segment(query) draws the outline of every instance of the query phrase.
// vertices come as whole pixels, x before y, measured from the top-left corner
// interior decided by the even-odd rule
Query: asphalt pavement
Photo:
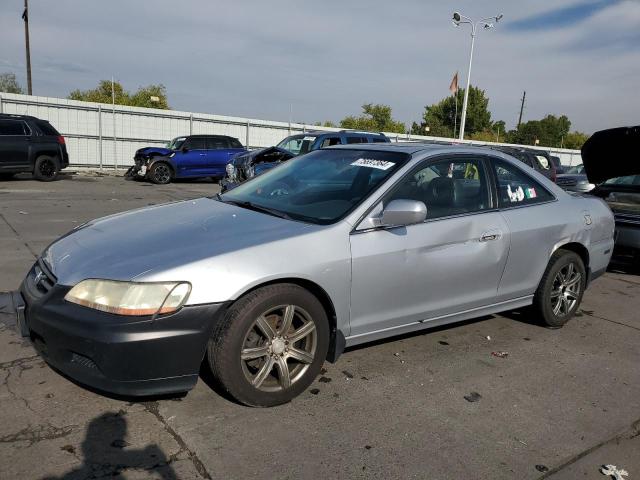
[[[238,405],[217,394],[205,368],[195,389],[184,397],[146,399],[112,398],[85,389],[52,370],[15,331],[15,320],[7,293],[0,295],[0,479],[164,478],[197,479],[415,478],[424,479],[603,479],[601,464],[613,464],[628,471],[630,480],[640,476],[640,276],[618,264],[587,290],[580,314],[561,330],[545,329],[523,312],[511,312],[348,349],[336,364],[328,364],[309,390],[287,405],[259,410]],[[184,182],[163,186],[83,173],[49,183],[38,183],[26,177],[0,183],[0,293],[15,289],[40,252],[56,238],[88,219],[154,204],[216,194],[218,186],[210,181]],[[507,352],[502,359],[491,352]]]

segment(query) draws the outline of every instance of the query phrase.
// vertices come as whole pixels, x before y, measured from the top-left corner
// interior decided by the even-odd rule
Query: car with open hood
[[[616,226],[616,252],[622,255],[630,256],[635,265],[640,267],[640,126],[632,126],[605,130],[594,133],[585,143],[582,149],[582,156],[586,174],[590,182],[598,185],[591,193],[605,200],[614,213]]]
[[[226,175],[221,184],[223,192],[231,189],[243,182],[272,168],[287,160],[312,151],[330,146],[365,143],[389,143],[390,139],[381,133],[362,132],[351,130],[342,130],[336,132],[314,131],[288,136],[275,146],[251,151],[237,155],[229,163],[226,168]]]
[[[134,157],[134,165],[130,167],[124,177],[141,180],[146,179],[157,184],[167,184],[175,179],[198,178],[210,177],[218,182],[225,174],[227,165],[236,154],[247,152],[237,138],[221,135],[191,135],[173,138],[165,147],[145,147],[136,151]]]
[[[580,193],[585,193],[589,192],[595,188],[595,185],[589,181],[584,170],[584,165],[579,164],[568,168],[562,173],[557,175],[556,180],[556,184],[567,191],[579,192]]]
[[[291,401],[313,382],[325,361],[335,361],[347,347],[424,329],[532,305],[537,319],[555,328],[564,325],[576,313],[587,286],[607,269],[613,247],[614,215],[600,198],[569,194],[540,174],[507,154],[482,147],[372,143],[329,147],[298,156],[222,195],[136,209],[85,223],[51,244],[38,258],[15,295],[20,328],[48,363],[72,378],[95,389],[130,395],[164,394],[187,391],[195,386],[203,361],[208,364],[218,384],[232,397],[246,405],[269,406]]]

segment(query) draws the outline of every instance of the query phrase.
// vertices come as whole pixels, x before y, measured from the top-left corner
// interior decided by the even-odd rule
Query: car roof
[[[345,134],[349,134],[359,136],[366,136],[387,137],[381,132],[370,132],[354,130],[342,129],[344,130],[334,131],[310,130],[310,131],[293,134],[289,136],[301,136],[308,135],[317,136],[326,135]]]
[[[421,143],[417,142],[396,142],[392,143],[366,143],[343,145],[338,145],[324,148],[326,149],[347,149],[360,150],[383,151],[390,151],[406,153],[412,155],[421,152],[443,151],[452,150],[458,151],[462,150],[471,152],[480,150],[483,151],[492,150],[482,146],[477,146],[462,144]]]
[[[16,114],[10,114],[0,113],[0,119],[8,119],[25,120],[42,121],[46,121],[33,116]]]
[[[193,138],[213,138],[211,137],[218,138],[232,138],[237,139],[237,138],[226,135],[212,134],[195,134],[191,135],[186,135],[175,137],[176,138],[186,137]]]

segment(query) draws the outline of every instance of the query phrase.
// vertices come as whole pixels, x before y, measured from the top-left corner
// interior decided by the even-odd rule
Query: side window
[[[385,201],[385,206],[390,200],[401,199],[408,199],[421,201],[427,206],[427,219],[444,217],[486,210],[490,207],[487,176],[481,161],[473,158],[451,158],[435,162],[431,161],[419,167],[407,176]]]
[[[345,138],[347,143],[348,144],[367,143],[367,141],[366,137],[359,137],[349,136]]]
[[[0,120],[0,135],[5,136],[23,136],[28,135],[29,130],[24,122],[19,120]]]
[[[387,143],[385,138],[381,137],[378,137],[374,136],[372,140],[374,144],[375,143]]]
[[[328,146],[337,145],[341,144],[340,143],[340,138],[338,137],[328,137],[324,139],[323,139],[322,143],[320,147],[320,148],[324,148]]]
[[[550,169],[550,165],[549,161],[546,156],[542,155],[535,155],[539,163],[543,169],[548,170]]]
[[[243,147],[239,140],[235,138],[231,138],[230,141],[230,148],[238,149],[242,149]]]
[[[199,137],[189,137],[182,146],[192,150],[202,150],[206,149],[206,143],[205,138]]]
[[[497,183],[499,207],[506,208],[516,206],[535,204],[547,201],[553,200],[554,197],[543,187],[536,181],[516,167],[504,161],[493,159],[492,161]]]
[[[226,138],[218,137],[208,137],[206,140],[207,146],[206,148],[211,150],[224,149],[230,148],[228,142]]]

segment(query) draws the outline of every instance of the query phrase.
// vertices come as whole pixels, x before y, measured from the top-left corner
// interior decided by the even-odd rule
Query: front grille
[[[563,187],[572,187],[577,185],[577,180],[575,179],[568,179],[558,178],[556,181],[557,185]]]
[[[52,274],[44,262],[40,258],[32,268],[27,277],[27,286],[32,294],[36,296],[43,296],[50,292],[55,285],[57,281],[56,277]]]
[[[71,363],[74,363],[91,370],[98,370],[98,368],[94,361],[87,357],[83,355],[78,354],[72,351]]]
[[[638,214],[624,213],[614,212],[615,221],[619,224],[631,225],[635,225],[640,226],[640,215]]]

